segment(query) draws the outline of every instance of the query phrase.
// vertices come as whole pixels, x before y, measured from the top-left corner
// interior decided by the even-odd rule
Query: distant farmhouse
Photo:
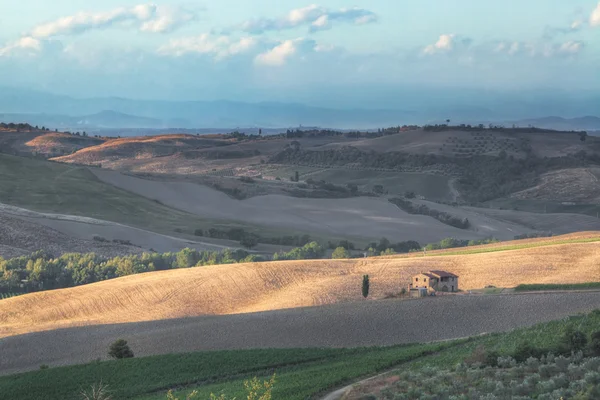
[[[437,291],[446,292],[456,292],[459,290],[458,279],[457,275],[444,271],[435,270],[418,274],[412,277],[412,282],[409,286],[409,290],[413,296],[420,297]]]

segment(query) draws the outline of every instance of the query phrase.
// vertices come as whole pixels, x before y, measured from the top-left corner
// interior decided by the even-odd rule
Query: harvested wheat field
[[[437,254],[425,257],[418,256],[344,260],[291,261],[213,266],[141,274],[74,288],[36,293],[0,301],[0,337],[73,326],[135,322],[208,315],[235,314],[357,301],[361,299],[360,287],[362,275],[369,274],[371,278],[371,298],[380,299],[392,292],[397,292],[408,284],[412,275],[425,270],[436,269],[448,270],[460,276],[460,289],[467,290],[493,285],[499,287],[511,287],[525,283],[580,283],[600,280],[600,243],[592,240],[600,240],[600,233],[587,233],[557,238],[532,240],[523,243],[536,247],[516,249],[509,243],[501,247],[467,249],[481,252],[473,254]]]
[[[254,313],[218,316],[208,316],[134,323],[78,327],[9,337],[0,340],[0,375],[37,369],[44,364],[51,366],[85,363],[107,358],[107,350],[110,344],[121,337],[127,339],[136,357],[161,354],[211,350],[227,350],[261,348],[326,348],[380,346],[451,339],[493,332],[501,332],[562,318],[582,312],[588,312],[600,306],[600,291],[572,293],[545,293],[491,296],[447,296],[409,301],[390,300],[380,301],[366,301]]]

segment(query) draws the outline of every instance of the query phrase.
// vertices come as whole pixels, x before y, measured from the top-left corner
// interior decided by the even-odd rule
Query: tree
[[[343,247],[337,247],[334,251],[332,255],[332,259],[346,259],[350,258],[350,253]]]
[[[111,344],[108,352],[109,356],[116,359],[133,358],[134,354],[128,345],[127,341],[123,339],[120,339]]]
[[[591,338],[590,345],[589,345],[592,352],[594,356],[600,356],[600,331],[597,331],[592,333]]]
[[[588,134],[587,136],[587,132],[581,132],[579,133],[580,139],[583,143],[584,142],[586,141]]]
[[[384,194],[384,189],[383,185],[374,185],[373,188],[373,192],[376,194],[380,195]]]
[[[249,249],[253,248],[257,246],[259,242],[259,238],[257,235],[253,234],[245,234],[240,241],[240,244],[246,248]]]
[[[370,283],[369,280],[369,275],[365,275],[363,276],[362,289],[362,294],[364,298],[367,298],[369,294]]]
[[[295,176],[295,182],[299,182],[299,173],[300,172],[296,171],[295,172],[294,178]]]
[[[197,229],[194,231],[194,235],[196,236],[200,236],[200,237],[204,236],[204,231],[201,229]]]
[[[568,351],[579,351],[584,349],[587,344],[587,338],[585,334],[579,330],[575,330],[572,326],[569,326],[565,332],[563,336],[561,341],[562,343]]]

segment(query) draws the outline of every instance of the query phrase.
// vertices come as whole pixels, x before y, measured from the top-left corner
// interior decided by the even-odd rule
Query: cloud
[[[377,21],[378,17],[375,13],[366,9],[356,7],[352,8],[344,8],[337,10],[333,10],[314,4],[305,7],[292,10],[285,16],[273,19],[264,18],[248,20],[237,26],[235,28],[249,33],[256,34],[264,33],[266,31],[277,31],[291,29],[306,25],[310,26],[310,31],[314,32],[331,28],[332,21],[350,23],[356,25],[362,25]]]
[[[442,53],[449,53],[455,50],[468,47],[472,43],[471,39],[458,36],[454,34],[442,34],[438,39],[437,43],[426,46],[423,50],[423,54],[430,55]]]
[[[44,38],[80,34],[89,30],[104,29],[116,26],[136,26],[142,31],[149,32],[162,33],[171,31],[194,19],[195,15],[193,12],[179,8],[169,7],[159,7],[153,4],[142,4],[129,8],[119,8],[104,12],[93,13],[89,12],[81,12],[46,23],[35,26],[29,36],[36,38]]]
[[[600,26],[600,3],[599,3],[595,10],[592,13],[590,17],[590,25],[594,27]]]
[[[495,53],[503,54],[511,56],[525,55],[531,57],[557,58],[574,56],[582,52],[585,47],[585,43],[582,41],[575,41],[573,40],[561,43],[543,43],[511,42],[501,42],[496,45],[494,49]]]
[[[258,40],[253,37],[243,37],[238,40],[233,40],[227,36],[217,36],[209,34],[203,34],[199,36],[185,38],[175,39],[168,44],[159,48],[158,52],[160,55],[181,56],[187,54],[208,54],[213,56],[218,59],[222,59],[234,55],[245,53],[257,46]]]
[[[584,42],[580,41],[569,41],[564,43],[557,47],[555,53],[559,55],[573,55],[577,54],[581,52],[585,46]]]
[[[286,40],[265,52],[258,54],[255,58],[255,64],[259,65],[277,67],[285,65],[288,60],[294,56],[299,54],[324,50],[318,46],[314,41],[301,38],[291,40]]]
[[[42,44],[40,40],[30,37],[24,37],[12,43],[11,43],[0,49],[0,56],[4,56],[12,54],[15,52],[34,53],[39,52],[42,48]]]

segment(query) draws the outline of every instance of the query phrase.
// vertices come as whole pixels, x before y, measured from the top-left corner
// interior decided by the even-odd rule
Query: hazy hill
[[[534,126],[540,128],[547,129],[562,130],[591,131],[600,130],[600,118],[595,116],[586,116],[578,118],[565,118],[554,116],[532,119],[521,120],[513,123],[516,125],[521,127]]]
[[[280,127],[306,125],[361,128],[377,126],[394,125],[410,117],[408,113],[396,110],[374,110],[360,109],[344,110],[283,103],[248,103],[237,101],[180,101],[138,100],[119,98],[100,98],[78,99],[39,92],[16,89],[0,89],[0,112],[7,114],[45,114],[48,121],[61,119],[56,115],[74,117],[99,114],[90,120],[99,120],[105,124],[108,120],[112,126],[118,126],[119,122],[126,123],[126,127],[142,127],[151,121],[145,119],[136,121],[131,117],[121,115],[127,114],[136,118],[150,118],[155,125],[159,119],[161,124],[152,126],[164,126],[182,128],[209,128],[213,127],[234,128],[242,126]],[[17,118],[29,122],[40,116],[21,115]],[[108,115],[104,110],[112,110]],[[7,116],[1,117],[8,120]]]
[[[247,102],[245,98],[240,100],[194,101],[139,100],[115,97],[99,98],[76,98],[23,89],[0,88],[0,113],[11,114],[45,114],[44,118],[48,121],[56,119],[59,123],[64,116],[75,117],[98,114],[106,110],[121,114],[153,119],[151,127],[190,128],[227,128],[248,127],[277,128],[310,125],[333,128],[368,129],[401,124],[421,124],[444,121],[448,118],[455,122],[474,123],[478,121],[512,121],[547,114],[569,117],[584,114],[592,115],[600,108],[600,98],[575,99],[559,95],[559,100],[552,100],[552,94],[540,93],[494,95],[455,89],[433,90],[424,88],[388,91],[378,99],[365,98],[363,105],[347,105],[331,93],[327,93],[317,100],[321,106],[309,106],[298,103],[282,102]],[[145,127],[152,121],[140,120],[134,124],[131,118],[124,119],[112,114],[109,126],[115,126],[121,121],[128,127]],[[21,116],[28,122],[39,124],[33,115]]]

